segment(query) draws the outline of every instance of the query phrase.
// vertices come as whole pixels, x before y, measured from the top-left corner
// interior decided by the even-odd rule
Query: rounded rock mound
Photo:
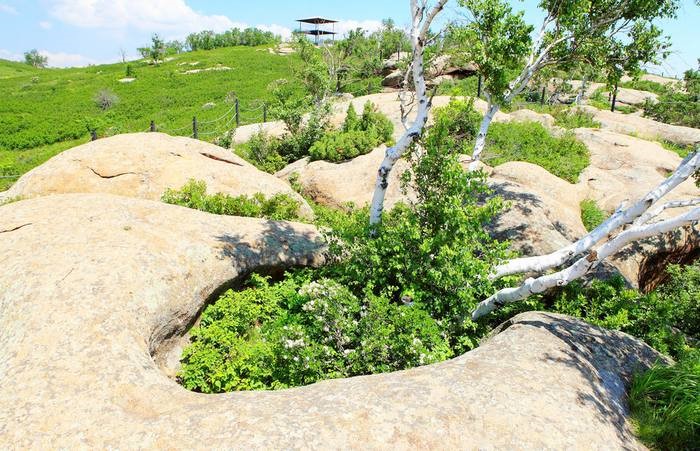
[[[0,207],[0,253],[3,257],[0,287],[0,448],[352,448],[362,444],[362,448],[615,449],[643,449],[631,434],[626,417],[625,386],[634,370],[648,366],[659,356],[647,346],[626,334],[608,331],[565,316],[532,312],[515,317],[480,347],[451,361],[394,373],[326,381],[305,387],[275,392],[246,392],[212,395],[189,392],[166,376],[156,363],[172,339],[184,335],[208,300],[219,290],[252,271],[280,270],[291,265],[321,264],[324,254],[317,230],[309,225],[213,215],[152,201],[101,194],[68,194],[24,200]]]
[[[5,198],[29,198],[54,194],[71,193],[105,193],[145,199],[158,200],[167,188],[180,189],[190,179],[202,180],[206,182],[209,193],[225,193],[233,196],[254,194],[260,192],[268,196],[280,193],[289,195],[300,202],[300,216],[309,218],[313,216],[311,208],[288,184],[274,176],[263,172],[231,152],[215,145],[184,137],[174,137],[161,133],[137,133],[119,135],[91,142],[63,152],[23,176],[7,191],[0,195]]]

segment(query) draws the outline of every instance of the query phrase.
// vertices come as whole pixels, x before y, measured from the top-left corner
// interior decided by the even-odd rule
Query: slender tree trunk
[[[472,158],[472,162],[469,169],[474,170],[480,158],[486,143],[486,138],[491,122],[500,108],[498,104],[489,104],[487,111],[482,120],[481,123],[474,147]]]
[[[373,197],[370,208],[370,226],[374,227],[380,223],[384,207],[384,202],[389,183],[389,177],[395,164],[403,154],[421,134],[428,120],[428,114],[431,107],[431,99],[428,94],[424,76],[424,47],[429,28],[433,20],[442,10],[447,0],[438,0],[433,8],[428,13],[424,4],[419,5],[418,0],[411,0],[412,23],[411,36],[413,51],[413,59],[411,68],[413,77],[415,93],[418,104],[416,119],[411,126],[404,133],[395,145],[387,149],[385,156],[378,170]]]

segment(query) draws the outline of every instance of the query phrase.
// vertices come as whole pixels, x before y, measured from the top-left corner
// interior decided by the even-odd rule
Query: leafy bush
[[[659,97],[657,102],[647,99],[644,104],[644,115],[658,121],[675,125],[680,125],[689,127],[700,128],[700,103],[697,99],[697,95],[689,94],[678,92],[673,92]]]
[[[285,167],[288,163],[286,159],[280,155],[280,139],[271,137],[262,130],[260,130],[253,135],[249,141],[236,147],[236,153],[243,158],[254,165],[259,169],[269,173],[274,173]]]
[[[557,125],[568,129],[581,128],[600,128],[601,124],[595,120],[592,113],[578,108],[572,109],[564,109],[556,110],[552,113],[555,119],[555,125]]]
[[[452,99],[448,105],[434,110],[434,125],[433,130],[430,134],[428,139],[438,139],[443,146],[451,146],[459,149],[465,153],[471,154],[473,145],[473,141],[476,137],[482,117],[474,108],[473,103],[473,99],[468,101],[455,99]]]
[[[117,95],[112,91],[107,89],[103,89],[98,92],[95,96],[94,100],[97,107],[104,111],[108,110],[118,103],[119,99]]]
[[[508,123],[493,123],[487,136],[483,159],[485,163],[495,166],[510,161],[524,161],[539,165],[551,173],[572,183],[576,183],[580,174],[589,164],[589,153],[585,145],[576,139],[573,134],[568,133],[560,137],[555,137],[541,124],[534,122],[510,122]]]
[[[671,366],[656,364],[648,372],[634,376],[629,395],[629,400],[633,418],[636,424],[636,431],[642,440],[655,449],[671,450],[695,450],[700,442],[700,351],[694,351],[685,356],[677,363]]]
[[[677,153],[680,157],[684,158],[693,151],[693,145],[682,145],[666,140],[661,140],[660,143],[662,147],[673,152]]]
[[[673,91],[672,89],[660,83],[648,80],[638,79],[619,83],[619,87],[621,87],[645,91],[655,93],[659,95],[663,95]]]
[[[682,355],[688,349],[689,343],[695,343],[700,337],[700,329],[698,321],[700,317],[700,263],[684,267],[673,266],[668,269],[669,280],[655,291],[645,295],[625,287],[624,279],[618,276],[605,281],[593,281],[589,287],[584,287],[578,283],[573,283],[561,291],[548,306],[554,311],[578,317],[606,328],[621,330],[642,339],[659,351],[674,356]]]
[[[425,151],[403,182],[415,189],[419,201],[413,206],[399,205],[389,212],[373,238],[369,234],[367,209],[344,211],[319,210],[319,224],[333,227],[329,237],[330,265],[316,270],[299,270],[275,285],[256,276],[248,290],[226,293],[221,300],[205,310],[200,327],[192,330],[193,344],[184,351],[181,379],[188,388],[206,393],[242,389],[279,388],[307,384],[322,379],[397,370],[439,361],[476,346],[480,337],[488,330],[489,324],[471,322],[469,311],[495,287],[487,276],[492,268],[505,254],[505,245],[491,240],[484,226],[502,206],[498,199],[483,200],[488,191],[484,174],[463,172],[456,152],[441,139],[445,132],[438,125],[425,142]]]
[[[594,229],[609,217],[605,212],[600,209],[594,200],[590,199],[585,199],[580,203],[581,215],[581,219],[586,230],[590,231]]]
[[[325,160],[333,162],[341,162],[367,153],[382,143],[387,143],[391,142],[394,127],[392,122],[383,114],[377,111],[374,105],[369,101],[365,103],[362,116],[358,117],[352,103],[348,108],[345,121],[341,130],[326,133],[308,149],[312,160]]]
[[[173,204],[221,215],[253,217],[264,218],[274,220],[295,220],[299,218],[298,213],[300,203],[286,194],[276,194],[271,197],[267,198],[261,193],[257,193],[252,196],[243,195],[235,197],[221,193],[210,195],[206,194],[206,182],[191,179],[179,190],[167,189],[160,200],[166,203]]]
[[[378,142],[378,138],[374,130],[367,132],[356,130],[346,132],[342,131],[336,131],[327,133],[318,141],[311,146],[309,153],[312,161],[319,160],[324,160],[334,162],[340,162],[348,160],[364,154],[374,149]]]

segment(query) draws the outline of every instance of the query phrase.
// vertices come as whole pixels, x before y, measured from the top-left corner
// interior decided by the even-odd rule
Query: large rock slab
[[[664,139],[678,144],[687,145],[691,145],[700,142],[700,129],[662,123],[651,119],[629,114],[616,113],[606,110],[600,110],[591,106],[581,106],[587,111],[592,113],[595,120],[601,123],[601,128],[612,131],[624,134],[633,134],[642,138],[653,140]]]
[[[99,194],[73,194],[32,199],[0,207],[0,253],[4,257],[0,278],[0,448],[209,448],[353,448],[612,449],[643,449],[632,436],[627,421],[625,387],[633,371],[649,366],[659,355],[635,339],[622,333],[607,331],[564,316],[539,313],[521,314],[505,325],[506,329],[472,352],[446,362],[402,372],[321,382],[307,387],[281,391],[205,395],[187,391],[166,376],[156,362],[172,338],[184,334],[213,292],[252,270],[320,262],[318,235],[312,226],[216,216],[150,201]]]
[[[205,142],[183,137],[173,137],[160,133],[137,133],[120,135],[91,142],[63,152],[21,177],[3,196],[9,198],[18,196],[24,198],[66,193],[106,193],[153,200],[159,199],[167,188],[179,189],[190,179],[204,180],[210,193],[222,192],[232,195],[251,195],[261,192],[268,196],[280,193],[286,194],[298,200],[301,205],[300,212],[303,216],[312,217],[312,211],[306,202],[283,181],[259,170],[241,158],[222,148]]]
[[[579,203],[585,197],[581,185],[574,185],[553,175],[539,166],[524,162],[509,162],[493,168],[489,181],[491,188],[507,202],[505,210],[495,218],[490,226],[491,232],[497,238],[510,241],[512,249],[525,256],[540,255],[552,252],[585,235],[586,231],[581,221]]]

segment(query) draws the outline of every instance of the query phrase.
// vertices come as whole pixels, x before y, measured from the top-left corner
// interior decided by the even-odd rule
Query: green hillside
[[[200,139],[211,139],[233,121],[231,93],[239,98],[242,124],[262,121],[261,102],[267,99],[267,85],[275,79],[292,77],[292,66],[298,60],[293,56],[272,55],[265,47],[234,47],[180,54],[156,67],[144,61],[65,69],[36,69],[21,63],[0,60],[0,177],[8,177],[23,173],[59,152],[89,139],[89,129],[96,129],[101,136],[147,130],[152,119],[159,129],[175,135],[191,135],[192,116],[198,117]],[[95,97],[102,89],[115,93],[119,101],[105,112],[95,103]],[[128,64],[137,78],[129,84],[118,81],[126,77]],[[0,178],[0,190],[6,189],[15,179]],[[185,74],[197,70],[201,72]]]

